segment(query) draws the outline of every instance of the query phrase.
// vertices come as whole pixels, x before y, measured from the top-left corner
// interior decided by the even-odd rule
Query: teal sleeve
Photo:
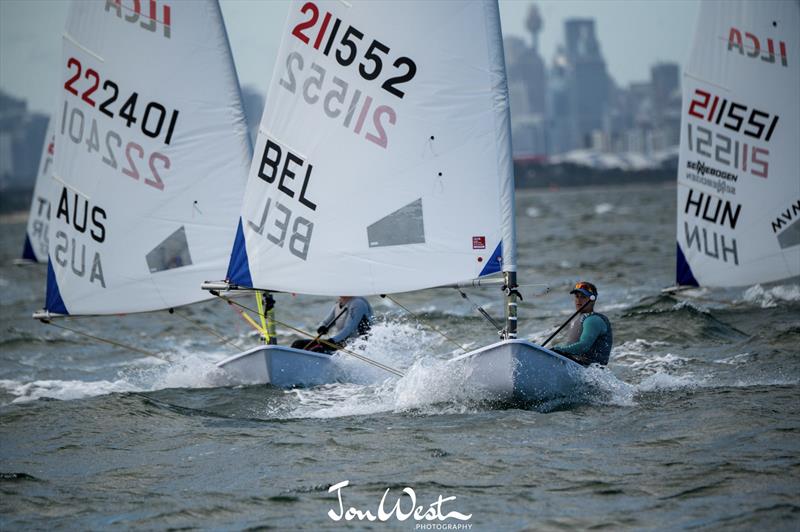
[[[600,335],[606,332],[606,325],[604,320],[598,316],[589,316],[583,323],[582,333],[578,342],[570,344],[560,344],[553,347],[556,349],[573,355],[580,356],[586,353]]]

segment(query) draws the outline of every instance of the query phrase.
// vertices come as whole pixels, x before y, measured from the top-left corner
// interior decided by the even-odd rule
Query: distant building
[[[531,35],[532,43],[529,47],[522,38],[512,36],[504,39],[504,45],[510,103],[513,151],[516,156],[544,155],[547,151],[545,110],[546,111],[547,76],[545,63],[538,51],[538,35],[541,30],[543,22],[535,5],[531,5],[526,23]]]
[[[587,18],[566,19],[564,26],[564,43],[557,50],[548,69],[538,52],[538,39],[543,23],[537,7],[532,4],[526,23],[531,37],[529,46],[523,37],[507,36],[504,40],[511,115],[513,152],[516,158],[547,157],[579,151],[601,154],[614,153],[658,158],[679,144],[681,101],[679,65],[672,63],[658,63],[652,66],[649,81],[633,83],[626,87],[617,87],[607,70],[594,20]]]
[[[651,68],[652,99],[653,120],[655,128],[659,131],[660,144],[658,149],[664,149],[679,144],[680,133],[681,95],[679,72],[679,66],[674,63],[658,63]]]
[[[44,114],[28,112],[26,101],[10,96],[0,90],[0,189],[6,189],[11,187],[22,188],[32,188],[34,183],[49,118]]]
[[[593,135],[597,131],[605,131],[608,110],[610,81],[595,32],[595,23],[593,19],[568,19],[565,23],[566,47],[565,51],[566,59],[569,65],[568,80],[570,99],[570,111],[573,116],[573,130],[571,134],[572,148],[591,148]]]

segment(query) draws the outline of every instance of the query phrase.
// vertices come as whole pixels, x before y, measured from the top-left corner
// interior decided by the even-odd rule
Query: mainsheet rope
[[[64,325],[59,325],[48,319],[40,319],[44,323],[60,329],[65,330],[92,340],[111,345],[168,362],[173,362],[171,359],[162,354],[141,349],[128,344],[90,334]],[[210,328],[170,308],[170,314],[174,314],[180,317],[199,329],[204,331],[218,338],[223,342],[232,346],[238,351],[243,351],[242,347]]]
[[[170,313],[173,313],[180,317],[199,329],[204,331],[220,339],[224,343],[226,343],[232,346],[238,351],[243,351],[244,349],[230,339],[226,337],[214,330],[206,326],[199,322],[195,321],[188,317],[178,312],[173,309],[170,309]]]
[[[112,340],[93,335],[68,327],[54,323],[49,320],[40,320],[45,323],[54,327],[68,331],[78,335],[86,337],[99,342],[105,343],[119,347],[142,354],[148,356],[160,359],[167,362],[173,362],[168,358],[161,354],[148,351]]]

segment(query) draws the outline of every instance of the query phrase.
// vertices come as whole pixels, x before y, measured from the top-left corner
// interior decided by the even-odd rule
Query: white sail
[[[240,286],[326,295],[364,295],[413,290],[465,280],[501,270],[501,242],[505,243],[505,270],[514,270],[513,184],[507,92],[498,9],[495,1],[389,2],[292,1],[257,141],[227,280]]]
[[[790,1],[702,2],[692,54],[683,78],[682,134],[679,159],[677,236],[678,240],[677,284],[709,286],[740,286],[780,280],[800,275],[800,3]]]
[[[49,121],[44,141],[31,203],[22,258],[41,263],[46,263],[48,255],[48,232],[52,208],[52,193],[55,187],[52,175],[55,143],[54,132],[54,121],[52,116]]]
[[[76,2],[71,6],[64,38],[60,104],[56,112],[55,178],[59,183],[54,197],[50,236],[47,311],[65,314],[105,314],[154,310],[186,304],[212,297],[199,287],[203,280],[218,277],[225,269],[233,241],[232,228],[236,227],[251,151],[241,105],[239,87],[220,10],[216,1],[181,2],[111,0]]]

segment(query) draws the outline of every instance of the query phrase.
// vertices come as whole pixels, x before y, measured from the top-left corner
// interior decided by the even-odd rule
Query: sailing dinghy
[[[679,155],[677,237],[677,284],[682,286],[735,287],[799,278],[800,274],[800,108],[798,101],[800,91],[800,3],[779,1],[741,2],[729,3],[701,3],[692,52],[683,77],[682,131]]]
[[[456,284],[501,272],[506,296],[506,325],[500,342],[455,358],[450,363],[467,370],[467,386],[479,387],[502,399],[544,399],[573,393],[583,369],[574,362],[517,337],[516,249],[513,175],[507,86],[498,6],[494,0],[454,2],[397,2],[389,3],[302,1],[292,3],[259,131],[226,280],[203,285],[217,293],[251,289],[334,296],[388,294]],[[334,382],[340,375],[335,357],[267,344],[220,362],[220,366],[247,382],[262,382],[284,387]]]
[[[43,264],[47,263],[49,226],[52,209],[52,192],[56,185],[51,177],[55,145],[54,130],[54,121],[51,115],[48,124],[37,173],[26,230],[26,235],[21,260],[17,260],[16,264],[25,264],[36,263]]]
[[[70,9],[63,41],[61,91],[55,118],[56,148],[53,177],[57,185],[52,197],[46,306],[35,318],[48,320],[58,316],[104,315],[168,309],[210,298],[200,287],[201,281],[224,270],[234,241],[230,228],[236,225],[249,162],[252,154],[242,109],[238,82],[218,2],[74,2]]]

